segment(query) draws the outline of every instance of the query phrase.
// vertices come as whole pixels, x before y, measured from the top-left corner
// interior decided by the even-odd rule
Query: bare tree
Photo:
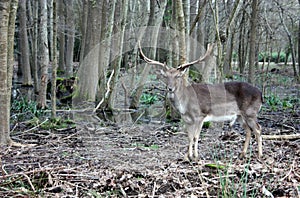
[[[49,56],[48,41],[47,20],[47,0],[39,0],[41,10],[40,11],[40,30],[39,34],[40,40],[39,45],[40,57],[39,62],[41,70],[40,83],[38,102],[39,107],[43,109],[46,108],[46,102],[47,88],[48,76]]]
[[[187,58],[186,42],[185,31],[185,22],[184,17],[185,19],[184,13],[182,0],[177,0],[175,1],[176,7],[176,11],[178,27],[179,35],[179,48],[180,60],[180,64],[182,64],[186,62]]]
[[[287,34],[289,46],[291,52],[292,60],[293,69],[294,73],[294,77],[295,77],[297,81],[300,81],[300,65],[299,68],[299,73],[298,75],[296,65],[295,48],[292,34],[291,33],[286,24],[286,22],[283,16],[284,10],[277,0],[276,3],[278,7],[279,11],[279,15],[281,22],[282,26],[283,25],[285,33]]]
[[[255,62],[255,56],[256,50],[255,52],[256,47],[256,43],[257,25],[258,5],[258,1],[257,0],[253,0],[251,6],[252,9],[250,21],[250,33],[249,45],[250,43],[249,50],[249,65],[248,78],[248,82],[252,84],[254,83]]]
[[[65,0],[59,0],[58,2],[58,6],[59,22],[58,26],[59,42],[59,61],[58,68],[60,71],[61,72],[65,72],[66,68],[65,57],[65,20],[65,11],[66,9]]]
[[[22,67],[23,80],[22,84],[26,86],[32,86],[31,70],[30,66],[29,53],[29,47],[27,29],[27,25],[26,4],[26,0],[25,2],[24,0],[19,2],[19,17],[20,27],[19,34],[20,38],[19,41],[20,45],[20,49],[21,65],[18,65]]]
[[[52,18],[53,26],[52,31],[53,29],[53,38],[52,36],[53,41],[52,55],[53,60],[52,65],[52,74],[51,85],[52,83],[51,92],[51,96],[52,112],[51,110],[52,117],[56,117],[56,90],[57,70],[57,47],[56,49],[57,43],[57,7],[56,0],[53,0],[53,9],[52,14],[53,14],[51,18]]]
[[[248,27],[247,10],[248,9],[246,9],[248,5],[246,0],[243,0],[243,2],[241,12],[242,12],[241,14],[240,21],[238,29],[239,29],[238,48],[238,61],[240,74],[243,74],[245,69],[246,61],[246,57],[248,46],[248,42],[246,42],[246,40],[248,36],[247,25]]]
[[[128,0],[122,0],[122,2],[120,12],[121,15],[119,19],[120,21],[120,26],[119,26],[121,34],[120,33],[119,39],[118,37],[115,44],[113,45],[120,46],[118,50],[120,53],[118,54],[120,54],[115,61],[115,62],[112,67],[114,73],[110,87],[110,93],[108,97],[108,101],[107,104],[109,109],[113,109],[114,105],[113,92],[115,91],[117,82],[118,81],[121,65],[122,57],[121,55],[123,51],[123,43],[125,34],[125,30],[127,18],[128,10]]]
[[[298,78],[300,82],[300,16],[297,17],[299,17],[298,24],[298,75],[299,77]],[[298,4],[300,7],[300,0],[298,0]],[[299,16],[299,13],[298,14]]]
[[[65,58],[66,70],[66,76],[68,77],[73,76],[73,62],[74,44],[75,29],[74,18],[74,5],[73,0],[68,0],[68,6],[66,6],[66,54]]]
[[[15,24],[16,12],[18,5],[18,0],[4,0],[0,2],[0,10],[0,79],[1,77],[0,86],[0,145],[14,144],[10,137],[10,104],[12,79],[13,67],[13,54],[14,40]]]
[[[91,1],[84,1],[83,11],[88,13],[83,13],[82,33],[83,35],[83,44],[80,57],[81,57],[79,69],[77,75],[77,89],[73,101],[75,105],[85,101],[95,102],[96,100],[97,85],[99,78],[98,74],[99,52],[99,48],[96,47],[99,44],[101,31],[101,15],[98,14],[101,9],[102,3],[98,2],[95,4]]]
[[[37,23],[38,15],[38,1],[27,1],[28,5],[28,15],[29,23],[31,26],[31,27],[29,31],[29,38],[31,42],[30,54],[31,61],[30,59],[32,72],[33,77],[34,85],[35,92],[38,93],[39,89],[38,67],[38,57],[37,59],[38,53],[38,21]]]

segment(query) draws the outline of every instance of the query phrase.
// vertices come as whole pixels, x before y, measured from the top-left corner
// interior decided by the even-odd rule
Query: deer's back
[[[225,82],[227,83],[217,84],[212,85],[210,84],[192,84],[188,89],[194,94],[190,94],[196,96],[198,100],[198,104],[200,108],[202,113],[207,114],[217,114],[222,113],[221,109],[225,109],[234,112],[238,114],[245,112],[248,114],[256,114],[259,110],[261,106],[262,102],[262,96],[261,91],[257,88],[247,83],[243,82]]]

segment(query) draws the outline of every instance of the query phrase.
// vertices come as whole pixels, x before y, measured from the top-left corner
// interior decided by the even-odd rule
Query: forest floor
[[[12,132],[12,139],[27,146],[22,147],[0,147],[0,197],[300,197],[300,118],[299,99],[294,105],[283,104],[284,100],[269,98],[260,112],[258,120],[262,127],[262,135],[299,135],[294,139],[275,139],[263,138],[263,159],[259,160],[257,156],[257,143],[253,137],[245,159],[239,159],[238,155],[244,145],[245,133],[237,123],[232,130],[227,124],[214,123],[209,128],[203,129],[199,146],[199,154],[200,160],[196,162],[183,162],[184,155],[187,151],[187,136],[182,130],[182,123],[175,123],[155,122],[130,124],[98,123],[80,122],[74,127],[67,128],[63,130],[44,130],[40,128],[36,128],[21,132]],[[295,90],[299,94],[297,86]]]
[[[87,125],[63,131],[57,131],[41,130],[24,133],[17,133],[12,136],[16,141],[21,140],[27,143],[35,144],[35,146],[1,148],[1,154],[0,197],[19,197],[158,197],[267,197],[271,194],[275,197],[300,197],[300,139],[290,140],[283,139],[275,140],[264,139],[263,144],[264,156],[262,160],[257,160],[257,145],[253,138],[246,159],[241,160],[237,157],[242,148],[245,136],[243,131],[238,125],[230,132],[227,125],[214,125],[208,129],[203,130],[199,147],[200,159],[198,163],[189,163],[182,160],[187,148],[187,137],[180,129],[175,132],[173,126],[161,123],[157,124],[117,125],[92,127]],[[263,134],[299,134],[300,126],[300,112],[298,108],[293,114],[287,114],[283,111],[271,112],[262,112],[259,117],[259,121],[263,129]]]

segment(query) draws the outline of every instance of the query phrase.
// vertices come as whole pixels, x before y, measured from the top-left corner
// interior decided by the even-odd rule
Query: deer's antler
[[[205,55],[194,61],[188,63],[184,63],[184,64],[178,66],[177,69],[178,70],[183,70],[188,67],[192,65],[206,60],[211,54],[213,50],[215,43],[211,44],[208,44],[208,48],[205,54]]]
[[[167,66],[165,64],[158,61],[153,60],[145,56],[142,50],[140,43],[140,40],[138,43],[139,47],[138,45],[140,53],[144,60],[149,64],[157,65],[161,66],[165,68]]]

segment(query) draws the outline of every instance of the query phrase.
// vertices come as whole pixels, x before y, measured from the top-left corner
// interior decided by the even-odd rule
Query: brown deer
[[[198,142],[200,133],[202,128],[203,122],[208,121],[231,121],[229,126],[232,126],[236,120],[242,125],[246,132],[246,137],[243,149],[240,154],[240,158],[245,157],[251,138],[251,131],[255,134],[258,145],[258,157],[262,158],[262,145],[261,128],[257,121],[257,115],[262,104],[262,94],[259,89],[245,82],[228,82],[220,84],[210,85],[212,84],[201,84],[197,83],[187,84],[187,83],[183,76],[189,66],[206,60],[210,55],[215,44],[210,44],[204,56],[192,62],[183,64],[175,68],[171,68],[160,62],[152,60],[146,57],[139,46],[141,56],[148,64],[158,65],[162,67],[160,71],[162,76],[166,79],[167,95],[173,105],[180,113],[185,125],[185,130],[188,136],[189,143],[188,152],[185,157],[185,160],[198,160]]]

